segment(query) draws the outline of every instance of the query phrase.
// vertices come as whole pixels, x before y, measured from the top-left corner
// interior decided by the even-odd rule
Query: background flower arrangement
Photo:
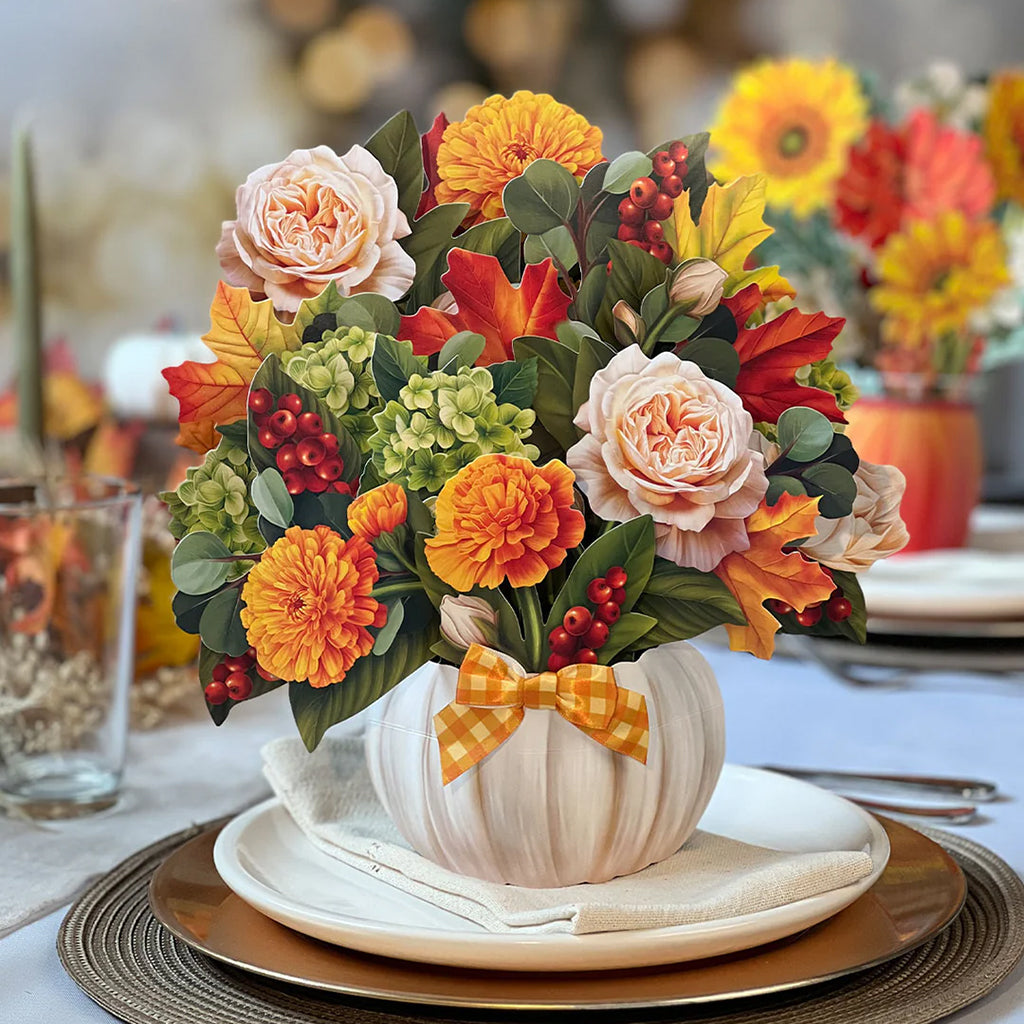
[[[178,541],[172,562],[177,623],[201,639],[200,674],[210,712],[220,724],[234,704],[287,683],[297,727],[311,750],[330,725],[364,708],[432,657],[459,664],[472,644],[492,645],[532,672],[635,659],[642,651],[726,624],[735,648],[770,657],[777,629],[864,638],[864,607],[854,573],[906,542],[897,509],[902,482],[897,471],[862,464],[841,430],[849,394],[826,360],[843,321],[788,306],[795,294],[776,266],[752,266],[751,253],[773,233],[763,219],[768,183],[761,173],[719,184],[705,170],[706,133],[605,161],[598,128],[548,96],[523,92],[489,99],[454,125],[440,117],[421,139],[407,112],[340,158],[323,146],[254,172],[238,192],[239,218],[225,224],[219,250],[227,281],[217,288],[205,341],[218,360],[164,371],[180,407],[180,440],[206,457],[168,500]]]

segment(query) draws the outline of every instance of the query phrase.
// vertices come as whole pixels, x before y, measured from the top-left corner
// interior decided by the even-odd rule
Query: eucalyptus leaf
[[[438,358],[438,369],[446,373],[455,374],[460,367],[472,367],[483,352],[486,345],[486,340],[483,335],[469,331],[460,331],[447,340],[441,349]]]
[[[372,650],[373,656],[380,656],[387,653],[400,629],[405,617],[405,609],[404,602],[400,599],[387,604],[388,611],[386,623],[378,632]]]
[[[628,192],[633,181],[638,178],[650,176],[652,172],[652,162],[650,157],[640,151],[631,151],[622,154],[613,160],[610,164],[605,175],[603,185],[604,190],[615,195],[622,195]]]
[[[568,271],[577,264],[577,252],[575,242],[569,229],[564,225],[560,225],[540,235],[527,235],[524,244],[524,258],[528,264],[536,264],[550,258],[558,266]]]
[[[527,165],[522,174],[508,182],[503,191],[503,205],[507,215],[517,229],[526,234],[541,234],[569,221],[578,206],[580,190],[575,178],[568,170],[555,161],[539,158]]]
[[[825,462],[809,466],[801,475],[808,494],[813,497],[820,496],[818,513],[825,518],[843,518],[851,513],[857,493],[856,481],[850,471],[835,463]]]
[[[202,595],[191,595],[181,592],[177,592],[172,600],[172,610],[178,628],[184,632],[196,635],[199,633],[199,625],[201,616],[206,604],[210,601],[216,592]]]
[[[266,468],[259,473],[251,486],[251,497],[259,513],[272,524],[286,529],[290,524],[294,509],[293,500],[279,471],[273,468]]]
[[[218,561],[218,559],[229,559],[233,554],[215,534],[199,531],[186,535],[175,547],[171,557],[171,580],[180,592],[189,595],[203,595],[216,590],[226,582],[233,563],[229,561]]]
[[[795,406],[787,409],[779,416],[777,427],[778,443],[791,460],[802,463],[812,462],[825,454],[830,447],[834,433],[833,427],[828,419],[818,411],[807,407]]]
[[[384,295],[370,292],[364,292],[350,297],[339,313],[342,318],[351,307],[361,308],[368,315],[372,331],[394,336],[400,328],[400,314],[394,303]]]
[[[239,656],[247,651],[249,643],[239,615],[242,606],[240,587],[230,587],[217,594],[206,604],[200,619],[199,630],[202,641],[209,649],[233,656]]]
[[[803,484],[798,478],[785,475],[773,475],[768,478],[768,487],[765,497],[766,504],[774,506],[785,492],[796,496],[805,496],[807,492]]]

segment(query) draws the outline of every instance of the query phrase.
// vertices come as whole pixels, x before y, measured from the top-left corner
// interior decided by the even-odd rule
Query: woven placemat
[[[58,934],[57,947],[63,965],[82,990],[107,1011],[130,1024],[420,1024],[446,1022],[549,1021],[560,1013],[509,1013],[450,1010],[356,1000],[275,983],[217,964],[173,937],[153,916],[148,905],[149,877],[170,852],[203,830],[200,826],[170,836],[135,854],[93,885],[70,909]],[[922,829],[948,851],[964,870],[969,891],[963,911],[944,932],[912,951],[881,966],[832,982],[775,996],[664,1010],[617,1012],[563,1011],[567,1017],[586,1012],[586,1021],[698,1021],[707,1024],[911,1024],[929,1024],[982,998],[1004,980],[1024,955],[1024,884],[1008,865],[989,850],[958,835]]]

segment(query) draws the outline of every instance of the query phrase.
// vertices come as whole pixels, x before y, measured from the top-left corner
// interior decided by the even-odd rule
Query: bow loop
[[[609,749],[646,763],[649,740],[649,723],[644,695],[617,686],[612,667],[593,664],[573,664],[557,671],[524,676],[514,672],[498,653],[475,643],[469,648],[460,667],[455,699],[433,717],[440,748],[443,781],[446,785],[488,755],[516,731],[528,710],[555,710],[570,723]]]

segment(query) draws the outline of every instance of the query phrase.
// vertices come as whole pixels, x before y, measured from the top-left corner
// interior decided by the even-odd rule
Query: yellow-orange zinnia
[[[496,589],[506,578],[515,588],[534,585],[564,560],[568,548],[574,547],[583,539],[584,515],[573,507],[574,474],[562,461],[554,460],[539,468],[521,457],[495,454],[478,457],[444,485],[435,507],[437,534],[426,541],[426,558],[437,577],[463,593],[477,585]]]
[[[389,481],[358,496],[348,507],[348,524],[353,534],[372,542],[382,533],[389,533],[406,521],[408,510],[406,493],[402,487]]]
[[[984,132],[989,160],[995,176],[1000,197],[1024,204],[1024,71],[1004,71],[996,75],[990,85],[990,96],[984,127]]]
[[[445,130],[437,154],[438,182],[434,192],[439,203],[464,202],[471,204],[467,222],[503,216],[502,191],[508,182],[521,174],[526,166],[538,158],[558,162],[580,180],[591,167],[603,160],[601,152],[602,132],[577,112],[547,95],[518,90],[510,99],[496,94],[469,110],[463,120],[449,124]]]
[[[259,665],[284,680],[307,680],[316,688],[340,682],[358,658],[369,653],[375,640],[366,627],[383,625],[386,608],[370,595],[378,574],[373,550],[362,536],[347,541],[328,527],[320,524],[311,530],[292,527],[260,557],[243,587],[241,618],[251,645],[256,648]]]

